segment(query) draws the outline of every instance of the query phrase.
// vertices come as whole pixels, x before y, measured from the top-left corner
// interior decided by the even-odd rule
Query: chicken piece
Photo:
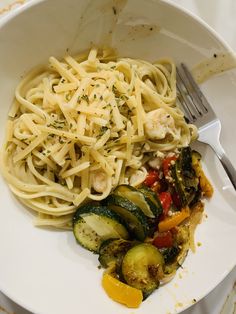
[[[150,139],[155,140],[160,139],[164,139],[168,133],[173,133],[173,129],[175,129],[175,125],[173,117],[164,109],[160,108],[155,110],[151,111],[146,114],[146,121],[144,125],[145,130],[146,134]]]
[[[159,157],[155,157],[148,161],[149,166],[154,169],[160,169],[160,168],[162,164],[163,159]]]
[[[107,175],[104,171],[100,170],[98,170],[92,173],[92,186],[96,192],[101,193],[102,193],[106,190],[107,186]]]
[[[145,179],[147,175],[147,171],[146,168],[142,167],[138,170],[133,171],[132,175],[130,177],[130,185],[135,186],[133,187],[140,185]]]

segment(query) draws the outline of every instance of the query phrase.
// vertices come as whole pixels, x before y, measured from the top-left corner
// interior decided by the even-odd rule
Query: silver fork
[[[217,117],[206,98],[201,91],[199,87],[193,78],[190,72],[185,64],[181,63],[181,64],[177,69],[177,82],[178,98],[186,118],[189,122],[194,124],[198,127],[199,133],[198,140],[211,146],[215,152],[222,164],[229,178],[233,185],[236,191],[236,171],[229,159],[226,155],[224,150],[220,143],[219,136],[220,138],[221,125],[220,121]]]

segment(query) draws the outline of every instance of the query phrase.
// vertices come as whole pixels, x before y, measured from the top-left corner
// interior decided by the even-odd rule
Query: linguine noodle
[[[9,114],[6,139],[1,156],[1,168],[11,190],[25,205],[38,213],[36,224],[60,227],[68,227],[71,221],[71,217],[78,205],[89,199],[97,201],[106,198],[114,187],[124,183],[137,186],[143,182],[147,173],[145,166],[148,162],[152,162],[157,158],[177,149],[188,145],[197,136],[197,130],[193,125],[187,124],[181,111],[176,105],[176,71],[174,62],[168,59],[163,59],[153,63],[129,58],[104,57],[102,51],[93,48],[89,53],[73,57],[67,55],[60,61],[53,57],[49,58],[48,68],[38,68],[30,72],[19,84],[15,93],[15,99]]]

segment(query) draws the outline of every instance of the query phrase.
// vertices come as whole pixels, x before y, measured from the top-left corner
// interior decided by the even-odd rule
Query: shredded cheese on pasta
[[[153,63],[126,58],[103,57],[103,52],[93,48],[87,55],[74,57],[66,56],[62,61],[50,56],[48,68],[38,68],[32,71],[21,81],[16,90],[15,98],[8,118],[6,140],[1,155],[1,165],[2,171],[13,193],[26,205],[38,213],[37,225],[53,225],[59,227],[69,227],[73,213],[80,204],[88,199],[101,200],[108,196],[112,189],[119,184],[126,183],[136,186],[143,182],[147,173],[145,165],[159,154],[166,153],[187,145],[196,137],[196,128],[186,123],[182,112],[176,105],[176,71],[174,62],[166,58]]]

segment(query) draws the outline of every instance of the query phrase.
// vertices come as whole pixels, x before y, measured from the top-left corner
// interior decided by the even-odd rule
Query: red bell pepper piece
[[[153,242],[153,246],[154,244],[157,248],[172,247],[173,245],[173,237],[171,232],[169,231],[165,232],[162,232],[157,235],[154,239]]]
[[[152,186],[155,182],[159,180],[159,173],[155,170],[150,170],[147,175],[146,180],[145,178],[144,184],[149,187],[153,187]]]
[[[169,172],[171,164],[173,164],[171,163],[177,159],[177,156],[173,155],[175,156],[167,157],[163,160],[162,166],[163,170],[163,172],[166,179],[169,175],[170,177],[170,172]]]

